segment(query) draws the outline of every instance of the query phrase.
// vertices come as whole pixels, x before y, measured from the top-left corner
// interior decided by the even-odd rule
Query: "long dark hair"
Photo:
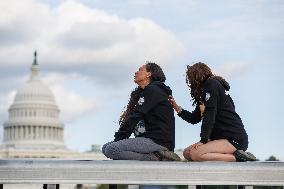
[[[138,86],[131,92],[130,97],[130,98],[127,105],[123,108],[125,109],[122,113],[119,120],[119,125],[121,126],[126,120],[128,116],[134,109],[139,99],[142,89]],[[146,70],[149,72],[151,72],[151,76],[150,78],[151,82],[156,81],[165,82],[166,78],[164,73],[161,67],[155,63],[153,62],[146,62]]]
[[[188,86],[190,89],[190,93],[193,101],[193,105],[197,104],[200,100],[202,89],[202,85],[208,78],[213,76],[213,74],[211,70],[205,63],[199,62],[197,63],[196,63],[191,66],[187,66],[186,77],[186,82]]]

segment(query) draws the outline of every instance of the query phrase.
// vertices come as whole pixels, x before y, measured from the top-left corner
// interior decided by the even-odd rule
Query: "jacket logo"
[[[144,97],[140,97],[138,101],[138,104],[141,105],[143,104],[145,100],[144,101]]]
[[[206,93],[205,100],[206,101],[208,101],[209,100],[211,96],[210,93]]]
[[[146,132],[145,124],[144,120],[140,120],[135,127],[135,131],[134,132],[135,136],[137,136],[141,135]]]

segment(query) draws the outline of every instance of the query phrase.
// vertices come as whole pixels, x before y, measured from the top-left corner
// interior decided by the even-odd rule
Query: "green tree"
[[[279,161],[279,159],[278,159],[274,156],[273,155],[271,156],[267,159],[264,161]]]

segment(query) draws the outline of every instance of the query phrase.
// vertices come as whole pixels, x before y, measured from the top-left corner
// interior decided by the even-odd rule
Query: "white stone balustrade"
[[[284,162],[243,162],[245,163],[235,162],[230,163],[224,162],[153,162],[131,161],[124,161],[118,160],[114,161],[104,160],[106,161],[94,160],[90,161],[70,160],[7,160],[0,160],[0,184],[18,184],[22,183],[29,184],[41,183],[50,184],[114,184],[145,185],[187,185],[191,186],[200,185],[237,185],[254,186],[258,185],[269,186],[284,186]]]

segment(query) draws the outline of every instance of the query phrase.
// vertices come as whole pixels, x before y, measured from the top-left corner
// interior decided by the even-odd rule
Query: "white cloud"
[[[250,72],[252,72],[251,71],[255,65],[255,63],[253,62],[242,62],[232,61],[230,62],[226,62],[226,63],[219,66],[213,71],[218,75],[220,75],[224,77],[224,78],[228,78],[233,79],[231,78],[241,77],[246,74]]]
[[[12,103],[14,99],[16,92],[17,91],[13,90],[6,93],[0,93],[0,119],[1,123],[2,123],[8,120],[8,111],[9,107]]]
[[[56,98],[56,101],[61,111],[61,117],[64,123],[67,123],[72,122],[78,119],[78,118],[82,119],[82,117],[93,113],[96,109],[98,104],[96,100],[92,98],[88,97],[85,97],[74,91],[69,90],[65,88],[61,85],[53,85],[55,86],[51,86],[52,92],[53,91]]]
[[[76,74],[66,74],[64,75],[56,73],[51,73],[44,76],[42,79],[50,88],[54,94],[56,102],[58,106],[61,111],[60,117],[61,117],[64,123],[69,123],[77,120],[78,119],[93,113],[97,110],[99,104],[95,98],[96,97],[88,97],[81,94],[77,91],[68,88],[65,86],[77,80],[79,80],[83,82],[87,82],[87,77]]]
[[[128,0],[128,3],[137,5],[141,6],[150,5],[152,3],[154,3],[150,0]]]
[[[139,65],[148,59],[157,61],[162,65],[168,64],[183,52],[184,48],[181,42],[177,40],[173,34],[152,21],[148,19],[139,18],[127,20],[100,10],[90,8],[78,2],[72,1],[65,1],[58,6],[54,7],[31,0],[20,1],[23,6],[18,6],[18,1],[9,1],[0,3],[0,8],[7,10],[1,13],[3,17],[0,20],[0,33],[2,28],[6,29],[1,32],[13,40],[6,41],[9,45],[2,46],[0,58],[1,62],[7,62],[15,64],[23,64],[24,60],[30,60],[31,54],[34,49],[38,49],[40,58],[52,66],[70,67],[84,65],[111,64],[122,65]],[[17,38],[14,36],[21,36]]]
[[[182,34],[182,38],[186,39],[193,49],[197,48],[202,50],[198,51],[206,51],[213,52],[218,51],[223,53],[233,51],[241,51],[246,52],[251,51],[255,51],[255,48],[258,48],[272,39],[279,39],[283,38],[283,27],[282,27],[284,19],[276,14],[277,15],[265,15],[268,13],[259,10],[264,9],[263,5],[256,7],[256,10],[252,11],[246,11],[247,6],[245,2],[244,4],[240,4],[242,8],[236,6],[242,14],[231,13],[232,15],[218,19],[210,19],[202,24],[196,25],[196,27],[192,27],[190,31],[187,31]]]
[[[42,80],[49,86],[61,84],[62,86],[62,84],[67,82],[71,82],[75,80],[82,80],[84,81],[88,79],[87,77],[74,73],[70,74],[63,74],[52,72],[45,75],[42,78]]]

